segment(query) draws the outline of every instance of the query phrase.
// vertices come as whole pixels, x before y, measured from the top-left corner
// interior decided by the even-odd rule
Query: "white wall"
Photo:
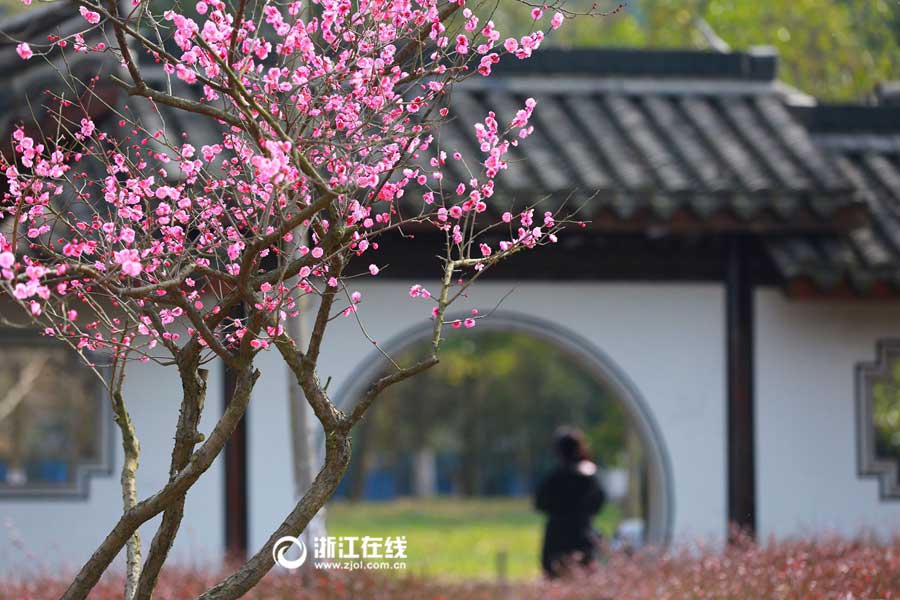
[[[762,536],[814,533],[830,530],[852,535],[865,528],[900,529],[900,503],[880,501],[876,479],[859,479],[856,472],[853,375],[856,362],[874,360],[877,339],[900,336],[900,305],[862,302],[790,302],[775,290],[757,291],[756,369],[758,518]],[[608,355],[633,382],[659,426],[672,469],[675,541],[724,538],[726,517],[724,314],[722,287],[714,285],[529,283],[517,285],[502,307],[577,333]],[[37,567],[78,566],[92,551],[121,510],[118,476],[121,461],[117,435],[115,473],[91,478],[88,500],[0,500],[0,571],[18,570],[25,562]],[[286,373],[276,353],[263,353],[258,364],[263,373],[249,410],[250,550],[257,549],[293,506]],[[134,365],[125,389],[143,446],[138,488],[142,497],[166,482],[172,432],[181,391],[174,372],[147,365]],[[220,560],[223,546],[223,473],[218,460],[189,496],[185,523],[173,553],[181,561],[201,562]],[[360,316],[370,334],[383,343],[410,327],[428,321],[430,304],[407,296],[408,283],[369,280],[358,287],[363,294]],[[333,377],[329,389],[335,395],[359,365],[371,359],[373,350],[352,317],[336,319],[321,358],[321,378]],[[514,286],[489,282],[478,284],[456,309],[488,311]],[[207,432],[221,411],[222,370],[213,364],[203,428]],[[149,544],[154,528],[142,528],[145,544]],[[24,543],[24,549],[11,542],[12,533]]]
[[[835,532],[852,535],[874,528],[883,533],[900,530],[900,502],[880,501],[877,479],[857,477],[854,378],[855,364],[875,360],[876,340],[900,336],[900,307],[895,303],[829,301],[791,302],[776,290],[758,291],[756,297],[757,498],[759,530],[763,537]]]
[[[580,334],[609,356],[634,383],[661,430],[672,468],[675,540],[723,539],[726,519],[725,487],[723,291],[719,285],[657,285],[578,283],[521,283],[503,303],[502,309],[526,314]],[[121,463],[118,435],[114,474],[92,478],[88,500],[20,501],[0,500],[0,522],[11,526],[0,531],[0,569],[14,569],[33,559],[37,567],[76,566],[86,559],[121,512],[118,474]],[[291,469],[286,373],[276,352],[263,353],[257,363],[263,374],[255,389],[248,416],[250,542],[252,551],[258,548],[294,505]],[[138,484],[142,498],[166,482],[172,433],[177,417],[180,388],[175,372],[147,365],[134,365],[125,390],[143,448]],[[189,495],[185,522],[173,553],[177,560],[201,563],[221,559],[224,542],[223,472],[220,459]],[[407,297],[408,282],[384,281],[360,284],[363,295],[360,316],[371,335],[384,343],[409,327],[428,321],[430,304]],[[338,318],[324,348],[320,365],[323,381],[331,376],[330,392],[336,393],[359,365],[371,359],[373,349],[353,319]],[[487,312],[514,286],[507,283],[480,283],[456,309]],[[207,433],[221,411],[222,372],[213,364],[203,427]],[[12,544],[8,533],[14,529],[24,541],[27,552]],[[142,529],[145,544],[150,543],[156,519]]]
[[[674,533],[677,541],[701,538],[723,539],[726,526],[724,408],[725,379],[722,287],[714,285],[669,285],[546,283],[511,284],[486,282],[475,285],[470,298],[462,300],[456,309],[468,311],[477,307],[485,315],[514,286],[514,292],[503,302],[502,309],[526,314],[580,334],[606,353],[633,382],[644,398],[663,435],[673,470],[674,500]],[[267,360],[250,409],[249,440],[251,451],[250,479],[251,547],[256,550],[293,506],[289,461],[288,413],[284,375],[273,376]],[[383,343],[410,327],[428,320],[431,304],[407,297],[408,283],[383,281],[359,283],[363,298],[359,314],[371,336]],[[335,394],[359,366],[372,358],[373,349],[352,317],[334,321],[320,360],[321,379],[333,378],[328,390]],[[270,354],[269,361],[278,362],[278,357]]]
[[[87,559],[116,521],[122,507],[119,473],[122,463],[121,437],[113,424],[116,433],[113,445],[114,466],[112,474],[94,474],[88,483],[87,499],[0,499],[0,573],[22,573],[23,568],[46,569],[76,569]],[[139,499],[149,495],[167,483],[172,439],[181,398],[181,389],[176,370],[135,362],[129,369],[124,392],[142,448],[137,481]],[[223,470],[221,457],[191,491],[186,504],[184,522],[172,552],[173,559],[199,564],[222,560],[224,542]],[[215,362],[208,367],[210,371],[205,414],[199,431],[208,434],[222,410],[222,371]],[[148,548],[161,516],[141,527],[144,548]]]

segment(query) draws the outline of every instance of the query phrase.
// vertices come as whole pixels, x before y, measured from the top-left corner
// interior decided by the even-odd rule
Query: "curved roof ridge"
[[[502,75],[539,74],[702,79],[723,79],[764,82],[771,82],[776,79],[778,59],[777,53],[769,49],[723,53],[709,50],[609,48],[598,47],[573,49],[547,48],[534,53],[528,60],[522,61],[510,56],[504,57],[494,68],[494,72]]]

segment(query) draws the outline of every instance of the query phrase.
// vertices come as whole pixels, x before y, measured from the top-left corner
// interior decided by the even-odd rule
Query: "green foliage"
[[[820,98],[834,101],[859,99],[869,95],[877,83],[900,77],[900,2],[891,0],[629,0],[626,9],[613,14],[585,15],[567,21],[565,26],[549,37],[547,43],[569,47],[620,47],[709,48],[696,24],[701,17],[735,50],[746,50],[754,46],[768,45],[776,48],[780,56],[780,76],[784,81]],[[482,17],[492,17],[505,35],[519,36],[534,30],[529,6],[515,0],[485,3],[479,11]],[[0,14],[10,16],[28,9],[18,0],[0,0]],[[580,13],[592,13],[593,0],[568,0],[564,5],[567,10]],[[609,11],[619,5],[617,0],[604,0],[597,5],[597,11]],[[172,0],[153,0],[166,5]]]
[[[507,555],[508,576],[514,579],[532,579],[540,574],[539,558],[543,521],[541,515],[534,511],[527,499],[418,499],[378,503],[360,503],[336,502],[330,505],[327,512],[329,536],[406,536],[408,544],[407,574],[438,576],[443,579],[490,579],[496,577],[496,557],[501,551]],[[619,520],[618,506],[608,505],[595,521],[595,527],[609,537]]]
[[[440,364],[420,376],[388,389],[357,433],[355,460],[351,468],[351,480],[359,481],[359,463],[374,455],[399,467],[403,458],[424,447],[460,458],[459,482],[466,494],[497,493],[494,483],[512,475],[529,486],[554,463],[552,444],[554,430],[562,424],[584,428],[596,457],[605,465],[621,465],[624,458],[624,437],[629,423],[621,405],[578,361],[549,343],[528,335],[502,332],[467,332],[450,336],[442,350]],[[403,364],[413,362],[428,344],[415,347],[398,360]]]
[[[4,18],[16,15],[37,6],[37,3],[27,6],[22,3],[21,0],[0,0],[0,18]]]
[[[900,62],[900,5],[882,0],[631,0],[627,10],[611,15],[583,16],[570,20],[548,39],[548,43],[572,47],[610,47],[709,48],[696,23],[702,17],[734,50],[746,50],[754,46],[774,46],[780,54],[780,78],[822,99],[843,100],[862,97],[870,93],[877,83],[898,77]],[[512,23],[516,33],[523,33],[532,27],[528,7],[511,2],[501,3],[497,22]],[[573,12],[591,12],[592,1],[572,0],[564,5]],[[616,6],[608,1],[599,4],[600,11]]]
[[[900,360],[896,360],[892,366],[891,379],[873,385],[873,406],[872,406],[876,440],[876,454],[881,457],[900,460]]]

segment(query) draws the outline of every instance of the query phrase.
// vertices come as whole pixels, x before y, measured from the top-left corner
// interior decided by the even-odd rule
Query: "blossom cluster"
[[[479,271],[501,254],[555,240],[556,219],[549,213],[536,225],[533,209],[503,216],[510,235],[495,246],[475,240],[495,190],[495,178],[506,168],[508,151],[530,135],[535,100],[529,98],[509,123],[500,123],[493,112],[473,126],[482,154],[472,158],[436,145],[436,130],[450,112],[443,102],[452,86],[471,75],[489,76],[503,55],[526,60],[545,38],[544,30],[504,40],[492,20],[482,20],[460,0],[452,6],[461,18],[457,26],[434,0],[312,0],[318,9],[309,18],[300,1],[265,5],[247,14],[220,0],[201,0],[189,11],[166,9],[155,21],[177,48],[177,53],[141,37],[137,48],[159,63],[167,75],[199,90],[188,109],[219,133],[217,143],[192,145],[190,135],[155,127],[129,115],[98,124],[85,104],[81,120],[64,126],[55,138],[39,137],[22,125],[14,131],[14,157],[1,163],[8,189],[0,205],[0,217],[15,222],[0,238],[0,287],[47,324],[46,334],[73,339],[84,349],[150,347],[188,337],[213,348],[244,343],[248,317],[223,314],[234,297],[265,316],[266,325],[246,343],[262,349],[281,333],[284,320],[298,312],[297,296],[345,289],[344,265],[369,253],[369,276],[379,275],[377,235],[403,224],[398,204],[412,189],[421,199],[415,219],[445,233],[459,258],[477,257],[471,267]],[[139,67],[126,49],[87,44],[91,30],[124,22],[102,4],[79,2],[85,29],[36,49],[23,41],[16,49],[24,61],[58,52],[107,52],[133,72]],[[136,78],[137,101],[183,107]],[[467,181],[446,181],[443,167],[448,160],[465,161],[471,176]],[[348,292],[343,314],[355,314],[362,297]],[[104,176],[91,179],[87,163],[101,164]],[[558,28],[564,18],[557,12],[547,30]],[[422,287],[411,295],[435,301]]]

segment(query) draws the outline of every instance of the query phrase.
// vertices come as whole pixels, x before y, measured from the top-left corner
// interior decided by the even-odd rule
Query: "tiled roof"
[[[539,101],[533,118],[534,136],[513,150],[509,169],[500,176],[495,201],[505,206],[543,199],[551,206],[567,200],[600,236],[620,231],[701,235],[740,232],[758,235],[780,277],[793,288],[871,294],[886,291],[900,294],[900,108],[815,106],[815,100],[775,79],[777,58],[770,54],[619,50],[545,50],[526,61],[503,59],[491,78],[474,77],[457,86],[449,101],[452,119],[440,129],[439,144],[449,151],[464,149],[477,156],[473,125],[493,110],[501,122],[510,120],[528,96]],[[40,94],[59,75],[40,61],[20,62],[11,43],[0,41],[0,65],[6,93],[0,94],[0,128],[8,131],[14,121],[28,120]],[[36,42],[50,32],[63,31],[72,24],[64,9],[55,6],[0,24],[0,29]],[[215,131],[195,125],[191,116],[161,108],[169,131],[212,139]],[[157,118],[144,100],[126,100],[148,126]],[[452,176],[465,180],[469,176],[458,162],[448,161]],[[95,57],[87,57],[79,67],[94,74],[99,67]]]
[[[440,143],[448,149],[464,148],[477,152],[472,125],[491,109],[501,122],[508,122],[529,96],[537,99],[533,136],[513,151],[509,169],[497,180],[501,199],[525,202],[547,197],[556,203],[571,196],[584,202],[584,217],[600,226],[643,227],[650,223],[683,222],[699,227],[764,230],[832,228],[848,211],[861,208],[857,191],[786,107],[786,90],[773,77],[773,57],[742,54],[724,55],[698,52],[578,51],[549,50],[530,61],[502,63],[494,77],[470,81],[456,87],[450,101],[452,121],[441,128]],[[447,161],[457,178],[467,179],[463,164]]]
[[[876,294],[900,291],[900,108],[865,106],[818,106],[794,111],[810,132],[816,145],[829,154],[840,174],[858,188],[870,214],[868,222],[842,235],[796,236],[772,237],[766,243],[768,252],[785,279],[799,287],[806,283],[827,291],[844,291],[862,294]]]

